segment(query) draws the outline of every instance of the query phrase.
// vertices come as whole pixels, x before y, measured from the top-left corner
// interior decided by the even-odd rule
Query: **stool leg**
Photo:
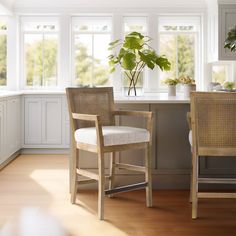
[[[79,150],[74,147],[73,146],[73,151],[71,157],[70,175],[70,184],[71,188],[70,186],[71,192],[71,203],[74,204],[75,204],[76,200],[77,188],[77,170],[76,172],[77,166],[77,161],[79,157]]]
[[[198,190],[198,168],[199,170],[198,156],[195,154],[193,154],[193,162],[192,179],[192,219],[196,219],[197,217],[198,200],[197,196]]]
[[[150,151],[151,147],[152,146],[148,145],[145,150],[145,169],[146,167],[145,174],[145,180],[148,184],[146,188],[146,203],[147,207],[152,207],[153,203],[152,202],[152,182],[151,165],[151,158]]]
[[[109,183],[109,189],[113,189],[114,187],[115,170],[115,163],[116,159],[115,161],[116,156],[115,154],[117,153],[113,152],[111,153],[110,166],[110,174],[109,178],[110,176]],[[109,196],[110,198],[114,196],[115,195],[111,194]]]
[[[105,187],[105,179],[104,162],[104,154],[103,152],[99,152],[98,155],[98,172],[99,176],[98,185],[98,216],[100,220],[103,220],[104,218],[104,205]]]
[[[192,188],[193,184],[193,155],[192,153],[191,162],[191,166],[190,181],[190,191],[189,198],[189,202],[192,203],[192,196],[193,186]]]

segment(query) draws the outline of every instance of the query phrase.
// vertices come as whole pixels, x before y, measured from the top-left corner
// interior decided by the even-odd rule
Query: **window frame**
[[[110,39],[112,42],[114,33],[113,31],[114,27],[113,26],[113,15],[101,14],[103,15],[94,15],[86,14],[84,15],[75,15],[71,16],[70,24],[71,26],[71,67],[70,65],[71,71],[71,82],[72,86],[77,86],[75,80],[75,35],[82,35],[91,34],[92,36],[92,56],[94,59],[94,35],[110,35]],[[74,20],[75,22],[77,17],[78,18],[80,17],[84,17],[93,18],[100,17],[110,17],[111,23],[111,30],[107,32],[85,31],[84,32],[74,31],[73,28]],[[113,77],[110,73],[109,77],[110,83],[109,87],[110,86],[114,87],[113,84]],[[92,82],[93,81],[90,81],[89,86],[92,87],[94,86]],[[92,73],[94,73],[94,64],[92,68]]]
[[[203,30],[202,21],[203,15],[201,14],[191,14],[193,15],[187,14],[183,14],[185,15],[158,15],[158,27],[157,31],[158,47],[158,52],[160,55],[160,38],[161,34],[179,35],[184,34],[191,34],[195,36],[194,39],[195,43],[194,48],[194,77],[197,87],[201,89],[204,82],[204,81],[201,80],[203,59],[202,46],[202,36]],[[168,31],[164,32],[159,30],[160,25],[159,20],[162,18],[167,18],[168,20],[168,16],[170,20],[170,24],[175,18],[177,22],[177,25],[183,22],[188,18],[194,22],[197,27],[198,28],[194,31],[172,31],[168,32]],[[161,71],[158,71],[158,76],[160,79],[158,83],[157,90],[159,92],[167,92],[167,86],[163,85],[161,85],[161,76],[160,78]],[[178,61],[178,56],[177,59]]]
[[[218,62],[214,62],[210,63],[210,82],[213,82],[213,67],[216,66],[225,66],[226,68],[226,77],[227,77],[225,81],[226,82],[236,82],[236,80],[234,78],[234,62],[230,61],[216,61]]]
[[[20,29],[20,65],[21,69],[20,70],[20,87],[21,89],[30,90],[50,90],[59,89],[61,86],[60,66],[61,64],[60,59],[61,49],[61,39],[60,35],[61,31],[60,26],[60,17],[58,16],[47,16],[49,15],[44,16],[40,15],[41,16],[35,15],[33,16],[21,16],[19,17]],[[44,40],[45,35],[57,35],[58,40],[57,41],[57,74],[56,85],[54,86],[36,86],[32,85],[32,86],[27,85],[26,75],[25,62],[26,62],[25,57],[25,41],[24,39],[26,34],[29,34],[42,35]],[[29,19],[31,18],[36,20],[38,19],[38,22],[41,23],[47,22],[47,18],[48,19],[50,23],[50,20],[55,19],[54,21],[57,25],[58,23],[58,28],[59,29],[54,32],[46,31],[37,31],[39,32],[29,30],[25,31],[23,29],[23,20],[28,18]]]
[[[5,22],[6,24],[7,29],[5,30],[0,30],[0,35],[6,35],[6,71],[7,69],[6,74],[6,85],[2,85],[2,87],[0,84],[0,90],[5,90],[9,88],[9,78],[8,80],[9,76],[9,44],[8,40],[9,32],[9,26],[8,21],[9,21],[8,17],[4,16],[0,16],[0,20]],[[4,32],[6,33],[3,33]]]
[[[121,21],[122,29],[122,39],[124,39],[127,33],[128,34],[132,32],[133,31],[125,31],[125,18],[146,18],[146,22],[145,20],[146,26],[146,31],[137,31],[140,32],[142,34],[149,36],[149,15],[145,13],[137,13],[135,14],[123,14],[122,17],[122,23]],[[146,68],[148,67],[146,66],[143,71],[143,88],[144,94],[148,88],[148,80],[147,78],[149,77],[150,69]],[[121,76],[120,77],[120,88],[116,89],[121,92],[122,92],[123,87],[123,83],[122,78],[123,80],[122,73],[122,68],[119,67],[119,71]]]

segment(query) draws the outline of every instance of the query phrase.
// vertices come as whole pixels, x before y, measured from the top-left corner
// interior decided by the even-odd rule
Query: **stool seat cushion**
[[[190,130],[189,135],[189,142],[191,146],[193,145],[192,142],[192,130]]]
[[[104,146],[121,145],[125,144],[138,143],[145,142],[149,142],[150,138],[150,134],[148,130],[140,128],[131,127],[125,126],[103,126],[102,129],[104,141]],[[77,143],[82,143],[94,145],[97,145],[97,141],[96,128],[94,127],[89,127],[87,128],[81,128],[76,130],[74,136]]]

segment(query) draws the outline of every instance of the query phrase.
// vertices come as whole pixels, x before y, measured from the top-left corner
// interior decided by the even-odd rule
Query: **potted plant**
[[[168,96],[176,96],[176,86],[179,82],[179,81],[178,79],[174,79],[168,78],[162,81],[162,82],[167,85],[168,85]]]
[[[232,28],[231,28],[227,35],[227,37],[224,43],[225,43],[224,48],[227,48],[231,50],[229,51],[235,52],[236,50],[236,25]]]
[[[230,92],[234,90],[235,84],[234,82],[225,82],[223,85],[224,89]]]
[[[178,78],[179,83],[182,84],[183,88],[183,91],[184,97],[188,98],[189,96],[190,98],[190,92],[192,91],[196,91],[196,87],[195,80],[193,79],[189,76],[182,76]]]
[[[124,40],[117,40],[109,44],[109,50],[115,51],[109,57],[109,64],[111,68],[110,72],[115,72],[115,65],[120,65],[123,70],[124,76],[123,75],[124,81],[128,81],[127,89],[128,87],[127,95],[132,95],[137,96],[137,84],[138,86],[142,77],[144,68],[147,67],[153,70],[156,66],[163,70],[170,70],[170,63],[165,56],[158,56],[154,49],[148,44],[152,38],[143,35],[137,32],[132,32],[126,35]]]

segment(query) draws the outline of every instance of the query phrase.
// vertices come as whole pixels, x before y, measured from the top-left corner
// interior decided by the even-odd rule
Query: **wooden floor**
[[[60,156],[22,155],[0,172],[0,229],[4,229],[7,222],[17,222],[16,220],[24,209],[37,209],[55,219],[67,233],[67,235],[90,236],[100,235],[107,236],[126,236],[130,235],[139,236],[171,236],[175,235],[180,236],[185,236],[236,235],[236,201],[231,199],[226,200],[210,199],[200,201],[199,210],[200,219],[194,220],[191,219],[191,206],[188,201],[188,191],[172,190],[158,190],[154,191],[154,208],[145,208],[145,195],[144,190],[126,193],[123,193],[112,199],[106,198],[105,203],[105,221],[99,221],[96,216],[97,206],[97,192],[92,190],[81,190],[77,197],[77,205],[70,205],[70,197],[68,193],[68,160],[66,156]]]

